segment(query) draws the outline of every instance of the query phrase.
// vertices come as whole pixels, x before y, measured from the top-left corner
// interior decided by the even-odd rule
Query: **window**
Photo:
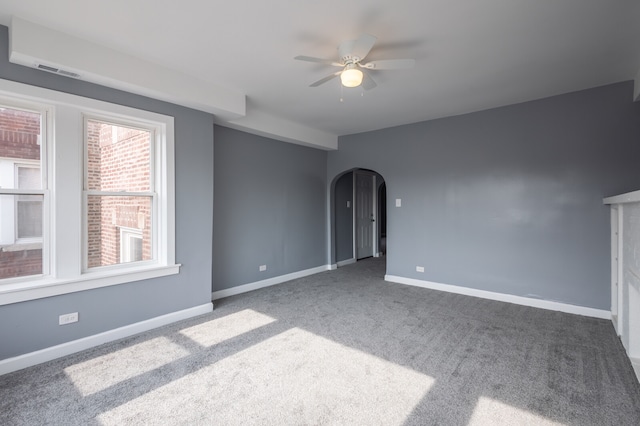
[[[43,274],[43,214],[45,191],[45,184],[41,172],[43,118],[45,114],[43,109],[36,105],[3,99],[0,103],[0,280],[11,278],[38,275]]]
[[[178,273],[180,265],[175,264],[174,207],[173,118],[153,113],[12,82],[0,80],[0,305]]]
[[[155,206],[154,178],[152,172],[153,145],[151,141],[155,139],[153,129],[142,129],[108,122],[88,117],[85,121],[85,148],[86,152],[85,181],[87,224],[87,269],[124,263],[153,260],[155,257],[153,227],[156,215]],[[132,256],[131,244],[141,244],[139,255]]]

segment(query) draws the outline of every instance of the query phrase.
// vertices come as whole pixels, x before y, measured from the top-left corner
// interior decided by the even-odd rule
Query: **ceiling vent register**
[[[57,74],[68,77],[76,78],[80,78],[79,74],[54,67],[42,64],[36,64],[36,68],[45,71]]]

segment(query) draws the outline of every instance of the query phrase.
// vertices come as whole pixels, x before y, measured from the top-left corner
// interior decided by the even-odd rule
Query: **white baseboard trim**
[[[487,299],[527,306],[597,318],[611,320],[611,312],[609,311],[551,301],[487,291],[452,285],[390,275],[385,275],[385,281],[442,291]]]
[[[106,343],[130,336],[182,320],[208,313],[213,311],[213,303],[206,303],[206,304],[160,316],[111,330],[65,343],[29,353],[6,359],[0,361],[0,375],[5,374],[32,366],[94,347]]]
[[[640,358],[635,358],[629,357],[630,360],[635,373],[638,380],[640,383]]]
[[[240,294],[266,287],[275,285],[298,278],[301,278],[318,273],[334,269],[330,264],[321,266],[301,271],[291,273],[271,278],[226,289],[215,291],[212,294],[212,300],[215,300]]]
[[[356,259],[355,258],[351,258],[341,261],[337,262],[337,266],[340,267],[346,266],[347,265],[356,263]]]

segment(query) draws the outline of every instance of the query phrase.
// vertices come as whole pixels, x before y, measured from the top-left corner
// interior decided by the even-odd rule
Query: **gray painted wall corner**
[[[215,176],[214,237],[213,291],[217,291],[326,265],[327,229],[325,188],[326,180],[326,151],[286,143],[215,125]],[[266,271],[258,270],[261,265],[266,265]]]

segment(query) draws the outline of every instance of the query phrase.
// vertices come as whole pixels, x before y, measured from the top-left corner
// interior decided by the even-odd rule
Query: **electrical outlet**
[[[400,200],[399,198],[395,200],[395,206],[397,207],[401,207],[402,204],[401,199]]]
[[[260,265],[259,267],[259,271],[266,271],[267,267],[266,265]]]
[[[72,323],[78,322],[78,312],[73,312],[75,313],[71,313],[60,315],[59,318],[59,325],[64,325]]]
[[[416,266],[416,271],[419,272],[424,273],[424,267],[422,266]]]

